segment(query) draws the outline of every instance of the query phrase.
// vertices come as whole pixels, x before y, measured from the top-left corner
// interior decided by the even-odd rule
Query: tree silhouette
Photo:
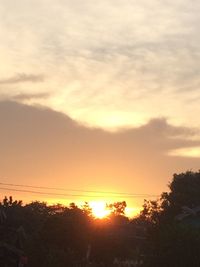
[[[187,171],[186,173],[174,174],[172,181],[169,185],[169,192],[162,193],[160,198],[156,201],[145,201],[144,206],[139,219],[144,222],[146,222],[146,239],[143,248],[143,254],[145,255],[144,266],[147,267],[160,266],[165,267],[169,266],[182,267],[195,267],[200,266],[200,213],[199,215],[200,207],[200,172]],[[190,216],[181,216],[182,220],[177,220],[182,212],[188,212]]]
[[[113,215],[125,215],[125,210],[127,206],[126,202],[124,201],[120,202],[117,202],[110,204],[107,205],[107,209],[109,209]]]

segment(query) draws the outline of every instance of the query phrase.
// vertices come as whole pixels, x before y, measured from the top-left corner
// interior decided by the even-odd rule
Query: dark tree
[[[187,171],[187,172],[179,174],[174,174],[172,181],[169,185],[169,192],[162,193],[160,199],[156,201],[145,201],[143,209],[140,216],[140,220],[147,223],[146,226],[146,239],[143,248],[143,254],[145,255],[144,266],[147,267],[160,266],[165,267],[169,266],[180,267],[195,267],[200,266],[200,185],[200,172]],[[181,217],[181,220],[176,219]]]
[[[110,212],[114,215],[125,215],[125,210],[127,206],[126,202],[124,201],[120,202],[117,202],[107,205],[107,208],[112,211]]]

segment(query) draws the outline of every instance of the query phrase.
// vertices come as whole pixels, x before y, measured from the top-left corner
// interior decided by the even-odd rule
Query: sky
[[[198,114],[200,113],[200,36],[199,32],[200,18],[200,2],[185,0],[103,0],[99,1],[87,0],[22,0],[18,1],[0,0],[0,123],[1,127],[0,140],[0,182],[39,186],[69,188],[80,190],[87,190],[157,195],[166,190],[174,172],[199,169],[200,149],[200,123]],[[131,206],[142,206],[142,197],[126,199]],[[38,196],[24,193],[24,198],[30,199]]]

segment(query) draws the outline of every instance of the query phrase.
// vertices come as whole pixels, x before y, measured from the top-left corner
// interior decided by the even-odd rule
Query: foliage
[[[29,204],[23,205],[21,201],[13,201],[12,197],[9,198],[5,197],[0,205],[1,214],[0,231],[1,240],[0,247],[0,263],[2,259],[2,266],[11,262],[11,266],[15,266],[21,255],[28,255],[29,261],[28,266],[33,267],[38,266],[49,267],[53,266],[62,267],[74,267],[78,265],[85,266],[87,261],[103,263],[105,267],[106,265],[110,267],[115,257],[125,257],[129,251],[129,241],[126,242],[126,238],[122,238],[119,234],[122,225],[125,225],[123,220],[118,218],[125,218],[124,214],[125,202],[114,203],[112,207],[113,213],[111,217],[100,220],[96,219],[92,216],[92,211],[87,201],[80,209],[75,203],[71,203],[68,208],[61,205],[56,205],[50,206],[43,202],[36,201]],[[1,247],[2,240],[5,246]],[[87,253],[90,246],[90,254]],[[7,257],[11,253],[14,255]],[[5,255],[5,249],[8,253]],[[1,253],[3,253],[4,257],[3,259]],[[128,225],[128,218],[126,222]]]
[[[200,233],[199,214],[195,213],[185,219],[178,221],[176,220],[177,216],[182,213],[184,208],[189,210],[200,206],[200,172],[187,171],[186,173],[174,174],[172,181],[169,185],[169,192],[162,193],[160,199],[156,201],[145,201],[142,211],[139,218],[140,222],[146,222],[146,239],[143,244],[144,264],[145,267],[161,266],[187,267],[200,266]]]
[[[112,267],[114,259],[125,262],[127,258],[141,263],[136,266],[149,267],[154,267],[158,266],[167,267],[196,267],[200,265],[200,172],[187,171],[186,173],[174,174],[173,178],[169,185],[169,192],[163,192],[158,200],[145,200],[141,214],[136,218],[130,220],[125,216],[126,202],[124,201],[106,205],[111,212],[110,216],[103,219],[97,219],[93,217],[91,208],[87,202],[80,208],[74,202],[67,207],[60,205],[61,204],[50,206],[43,202],[36,201],[26,205],[23,205],[22,201],[14,201],[12,197],[4,199],[0,204],[0,266],[16,266],[17,260],[23,255],[28,255],[29,261],[28,267],[42,266],[43,267],[63,267],[92,266],[91,263],[95,266]],[[179,214],[183,212],[183,208],[191,212],[187,218],[179,221],[176,219]]]
[[[113,215],[125,215],[125,210],[127,206],[126,202],[124,201],[120,202],[117,202],[107,205],[107,209],[109,209]]]

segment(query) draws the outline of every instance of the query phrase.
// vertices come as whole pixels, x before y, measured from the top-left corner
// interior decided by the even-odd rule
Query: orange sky
[[[179,148],[197,145],[200,142],[187,138],[193,136],[191,129],[171,126],[163,119],[152,120],[144,126],[121,131],[111,132],[96,128],[89,128],[79,124],[65,115],[40,107],[32,107],[13,102],[0,102],[0,120],[1,128],[0,143],[1,151],[0,158],[1,182],[36,186],[40,188],[16,188],[19,189],[46,192],[42,187],[56,187],[74,191],[64,191],[47,190],[47,192],[63,194],[67,196],[45,195],[30,193],[19,193],[9,190],[2,191],[2,195],[14,194],[18,198],[28,201],[37,199],[41,200],[56,199],[66,198],[68,202],[76,201],[105,200],[109,202],[126,200],[129,207],[141,207],[144,198],[149,198],[148,195],[158,195],[163,191],[167,190],[167,184],[171,179],[173,173],[198,168],[199,160],[193,157],[170,156],[169,152]],[[93,191],[138,194],[148,194],[143,197],[122,195],[114,196],[110,193],[88,193],[83,191]],[[3,186],[10,189],[10,186]]]
[[[72,196],[72,191],[66,191],[68,201],[88,200],[97,196],[90,197],[82,191],[95,191],[125,193],[131,193],[133,196],[122,195],[115,198],[109,194],[103,194],[100,198],[107,201],[126,200],[129,207],[141,207],[144,198],[159,194],[167,189],[167,185],[172,178],[173,173],[199,169],[200,145],[199,101],[200,97],[200,36],[199,32],[200,18],[200,2],[185,0],[180,1],[144,0],[103,0],[99,1],[83,0],[28,0],[13,1],[3,0],[0,3],[0,16],[2,20],[0,26],[0,126],[0,182],[9,183],[80,190],[81,196]],[[49,199],[56,200],[61,198],[54,195],[49,196],[36,193],[15,192],[11,189],[1,189],[2,196],[11,194],[26,201],[38,199]],[[134,194],[144,194],[139,197]]]

